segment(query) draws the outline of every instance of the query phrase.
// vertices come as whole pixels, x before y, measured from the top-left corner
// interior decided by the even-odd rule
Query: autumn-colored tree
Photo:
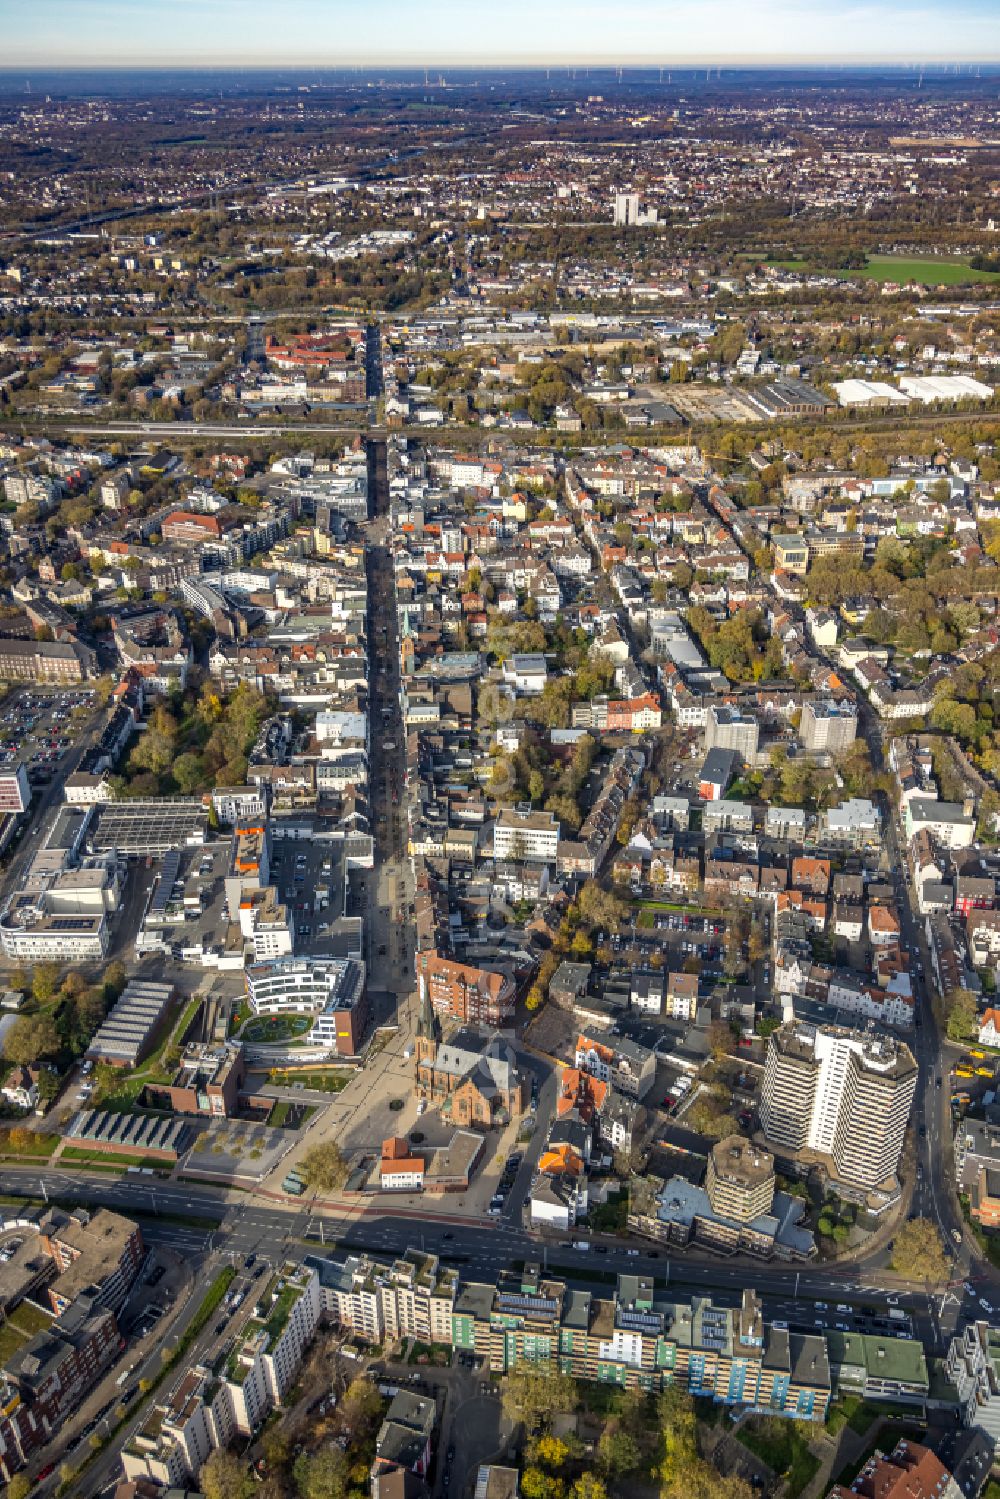
[[[938,1229],[929,1219],[914,1218],[903,1225],[897,1232],[893,1243],[891,1261],[893,1270],[909,1279],[922,1281],[932,1284],[941,1284],[949,1278],[950,1263],[944,1249]]]
[[[199,1474],[199,1486],[206,1499],[249,1499],[254,1490],[254,1481],[248,1465],[234,1454],[223,1448],[217,1448],[210,1455]]]
[[[30,1065],[40,1060],[55,1056],[61,1049],[61,1040],[54,1020],[49,1015],[19,1016],[3,1038],[3,1052],[8,1061],[21,1065]]]
[[[506,1377],[502,1398],[505,1412],[514,1419],[523,1420],[526,1425],[547,1424],[556,1413],[564,1412],[568,1413],[575,1409],[578,1399],[575,1381],[550,1363],[517,1365]]]
[[[542,1464],[551,1471],[557,1471],[563,1467],[569,1455],[569,1448],[567,1443],[549,1433],[545,1433],[538,1438],[533,1448],[533,1455],[536,1461]]]
[[[34,965],[32,972],[32,994],[35,1000],[42,1004],[50,1003],[55,994],[59,979],[60,970],[57,964],[45,962]]]
[[[293,1473],[297,1493],[301,1499],[343,1499],[347,1488],[347,1458],[339,1448],[322,1448],[315,1456],[303,1452],[294,1462]]]
[[[309,1187],[321,1191],[334,1191],[343,1186],[347,1176],[347,1167],[339,1147],[332,1140],[310,1147],[300,1162],[300,1171]]]

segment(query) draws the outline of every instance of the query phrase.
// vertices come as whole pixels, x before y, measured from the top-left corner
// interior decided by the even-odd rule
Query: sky
[[[175,0],[0,0],[0,67],[205,65],[262,66],[307,65],[495,64],[594,61],[617,63],[771,62],[1000,61],[1000,0]]]

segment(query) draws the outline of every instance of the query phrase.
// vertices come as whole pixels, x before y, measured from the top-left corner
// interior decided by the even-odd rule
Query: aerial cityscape
[[[154,14],[138,0],[41,0],[7,20],[0,93],[0,1499],[1000,1499],[1000,14],[992,0],[787,11],[779,4],[582,9],[415,6],[179,0]]]

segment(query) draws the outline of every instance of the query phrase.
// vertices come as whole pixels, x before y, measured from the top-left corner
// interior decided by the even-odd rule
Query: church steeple
[[[440,1039],[440,1033],[438,1021],[433,1009],[429,994],[429,988],[426,982],[421,982],[421,1001],[416,1033],[418,1038],[427,1041],[436,1046]]]

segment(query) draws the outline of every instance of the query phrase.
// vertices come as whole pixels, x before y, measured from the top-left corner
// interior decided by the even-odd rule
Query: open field
[[[949,286],[1000,281],[1000,272],[975,271],[963,260],[913,256],[871,255],[863,268],[835,270],[814,264],[807,258],[790,258],[765,262],[777,268],[806,273],[833,275],[843,279],[863,279],[904,284],[912,282],[928,286],[945,285]]]
[[[843,272],[847,278],[858,277],[880,281],[915,282],[925,285],[958,285],[976,282],[1000,282],[1000,272],[976,271],[962,261],[886,256],[870,256],[864,270]]]

